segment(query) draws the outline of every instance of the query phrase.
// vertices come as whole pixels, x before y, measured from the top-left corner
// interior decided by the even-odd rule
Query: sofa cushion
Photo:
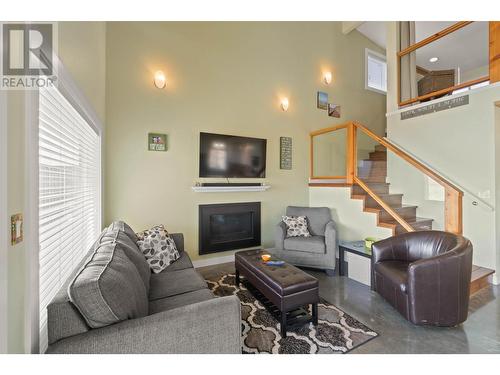
[[[193,268],[193,265],[189,256],[186,252],[182,252],[179,259],[169,265],[163,272],[170,272],[191,268]]]
[[[153,274],[151,277],[149,300],[152,301],[163,298],[198,290],[208,288],[205,280],[193,269],[187,269],[169,272],[162,272],[158,274]]]
[[[312,236],[310,237],[289,237],[284,240],[284,246],[286,250],[291,250],[307,252],[311,253],[315,253],[324,254],[326,250],[325,243],[325,236]]]
[[[136,267],[146,288],[146,293],[148,293],[149,289],[151,270],[144,256],[135,242],[122,230],[120,230],[114,223],[105,230],[103,234],[97,242],[98,245],[108,242],[117,242],[118,246],[127,256]]]
[[[328,222],[331,221],[331,212],[329,208],[325,207],[307,207],[289,206],[286,210],[286,216],[306,216],[308,221],[308,225],[309,231],[312,235],[325,235],[325,227]]]
[[[112,231],[113,231],[117,230],[123,232],[135,243],[139,240],[138,239],[135,233],[131,227],[126,223],[122,221],[115,221],[107,228]]]
[[[149,305],[149,315],[164,311],[200,302],[215,298],[212,292],[208,289],[201,289],[198,290],[173,296],[151,301]]]
[[[407,293],[408,269],[410,262],[404,261],[384,261],[374,264],[375,272],[381,275],[395,286],[399,288],[403,293]]]
[[[94,251],[69,285],[68,292],[70,300],[77,308],[85,319],[88,325],[93,328],[100,328],[120,321],[142,317],[148,315],[148,303],[146,289],[137,269],[117,243],[103,243]]]

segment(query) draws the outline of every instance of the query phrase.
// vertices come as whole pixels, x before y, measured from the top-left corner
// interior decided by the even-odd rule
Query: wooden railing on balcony
[[[460,189],[444,178],[396,146],[386,139],[379,136],[363,125],[357,122],[352,121],[340,125],[319,130],[310,133],[311,179],[314,180],[314,137],[327,133],[336,131],[347,128],[346,163],[346,176],[330,176],[330,178],[339,180],[338,186],[347,186],[355,184],[359,185],[372,198],[399,224],[406,230],[410,232],[416,230],[362,180],[358,177],[357,170],[357,154],[358,150],[357,139],[357,131],[362,132],[376,142],[384,147],[398,157],[404,160],[412,166],[433,180],[444,188],[445,195],[444,200],[444,230],[458,234],[462,234],[462,207],[463,193]],[[329,186],[336,186],[330,183]]]

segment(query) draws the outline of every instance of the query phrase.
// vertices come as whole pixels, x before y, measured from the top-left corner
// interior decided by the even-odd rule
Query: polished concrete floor
[[[473,296],[470,301],[468,320],[461,326],[450,328],[414,326],[401,317],[398,313],[377,294],[364,285],[346,277],[329,277],[324,273],[311,270],[304,270],[317,278],[320,284],[320,296],[368,326],[378,333],[378,337],[357,348],[349,353],[398,353],[402,354],[421,353],[427,354],[436,353],[500,353],[500,286],[491,286],[480,291]],[[197,269],[204,277],[210,278],[230,272],[234,272],[234,265],[230,263],[216,265]]]

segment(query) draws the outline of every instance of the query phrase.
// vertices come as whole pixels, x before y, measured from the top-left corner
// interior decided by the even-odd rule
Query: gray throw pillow
[[[160,273],[173,262],[180,258],[180,255],[173,240],[165,229],[163,225],[158,225],[141,233],[137,233],[138,240],[137,245],[145,257],[151,269],[154,273]]]
[[[287,237],[310,237],[311,235],[308,229],[307,222],[307,218],[304,216],[282,216],[282,221],[286,224],[287,230]]]

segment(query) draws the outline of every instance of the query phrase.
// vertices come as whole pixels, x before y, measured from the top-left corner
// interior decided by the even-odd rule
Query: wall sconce
[[[282,110],[285,112],[288,110],[289,106],[289,102],[288,98],[282,98],[281,103],[280,105]]]
[[[165,74],[161,71],[157,71],[154,76],[154,84],[157,88],[162,89],[166,86],[166,79]]]
[[[325,85],[329,85],[332,81],[332,72],[325,72],[323,76],[323,81]]]

